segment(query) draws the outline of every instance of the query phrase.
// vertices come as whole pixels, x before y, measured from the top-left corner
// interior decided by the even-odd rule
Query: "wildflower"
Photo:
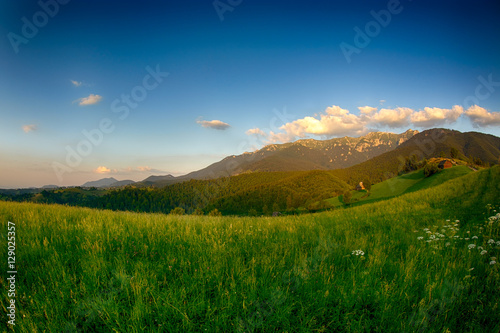
[[[469,244],[468,247],[470,249],[472,249],[476,247],[476,245],[474,244]]]
[[[480,246],[479,245],[478,250],[483,250],[483,248],[484,247]]]
[[[362,250],[358,249],[360,250],[356,250],[352,251],[353,256],[354,255],[358,255],[356,256],[360,255],[363,256],[365,254]]]
[[[478,239],[478,237],[477,236],[473,236],[472,239]]]
[[[484,249],[483,252],[482,250],[480,254],[483,255],[487,253],[486,249],[485,251]]]
[[[430,234],[429,239],[434,239],[437,237],[435,235],[431,235]]]
[[[470,268],[469,271],[475,270],[474,269],[474,268]]]
[[[416,238],[419,240],[421,240],[425,237],[420,237],[422,236]]]
[[[490,260],[496,260],[498,258],[494,257],[491,257]]]
[[[498,246],[500,246],[500,241],[497,241],[496,244]]]
[[[469,240],[471,238],[465,238],[465,240]]]
[[[490,260],[490,265],[493,265],[497,263],[495,262],[497,261],[493,260],[491,262]]]
[[[491,244],[495,243],[494,239],[489,239],[487,243],[490,244]]]
[[[444,245],[446,246],[450,246],[451,245],[450,242],[448,242]]]

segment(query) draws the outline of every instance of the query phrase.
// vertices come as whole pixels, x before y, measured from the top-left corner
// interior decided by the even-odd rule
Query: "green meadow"
[[[7,221],[14,222],[16,227],[16,332],[380,332],[499,332],[500,325],[500,213],[500,166],[469,173],[460,167],[448,170],[426,180],[418,180],[417,173],[407,175],[407,182],[400,181],[391,188],[399,188],[390,199],[321,213],[278,217],[234,217],[180,216],[121,212],[29,203],[0,202],[1,257],[7,266]],[[0,280],[3,319],[7,311],[7,275],[5,267]],[[382,183],[373,187],[371,200],[375,199],[379,187],[392,185]],[[1,331],[13,330],[4,320]],[[421,181],[434,182],[432,188]]]
[[[409,193],[424,189],[430,188],[441,184],[449,180],[466,175],[472,172],[467,166],[462,165],[442,170],[440,172],[429,177],[425,177],[423,169],[415,171],[395,177],[374,185],[369,192],[365,191],[351,191],[352,195],[353,204],[365,204],[396,197],[406,193]],[[343,206],[342,195],[325,200],[334,207],[339,207]]]

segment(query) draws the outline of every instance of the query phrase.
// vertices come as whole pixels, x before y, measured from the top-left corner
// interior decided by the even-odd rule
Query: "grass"
[[[252,218],[179,216],[103,211],[52,205],[0,202],[0,230],[5,235],[8,220],[16,223],[17,265],[16,332],[66,331],[101,332],[369,332],[493,332],[499,331],[500,265],[490,263],[492,257],[500,258],[500,243],[488,243],[490,239],[500,240],[499,221],[485,222],[500,207],[500,167],[495,167],[451,180],[441,185],[388,200],[330,212],[298,216]],[[2,311],[7,311],[7,284],[4,272],[0,278]],[[5,258],[6,244],[2,242],[0,257]],[[10,331],[12,326],[2,325],[2,331]],[[365,255],[352,254],[359,248]],[[479,245],[489,252],[482,255]],[[468,249],[473,242],[477,248]]]
[[[467,166],[456,166],[449,169],[445,169],[429,177],[425,177],[422,169],[420,170],[392,178],[378,184],[373,185],[368,195],[367,191],[352,191],[352,200],[354,200],[356,205],[376,202],[381,200],[385,200],[399,196],[403,194],[433,187],[441,184],[449,180],[463,176],[472,172]],[[334,197],[326,200],[328,202],[334,207],[340,207],[344,205],[340,197]]]

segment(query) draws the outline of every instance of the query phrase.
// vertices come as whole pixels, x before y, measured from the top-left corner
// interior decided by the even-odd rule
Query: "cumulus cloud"
[[[138,169],[138,170],[142,172],[149,171],[153,170],[152,169],[151,167],[147,166],[140,166],[136,168]]]
[[[474,127],[486,127],[491,126],[500,125],[500,112],[490,112],[483,108],[476,105],[474,105],[465,111],[465,115],[470,119]]]
[[[358,107],[358,110],[359,108],[361,114],[368,115],[369,115],[378,110],[376,107],[365,106],[363,107]]]
[[[28,124],[30,125],[23,125],[22,128],[25,133],[32,132],[30,131],[35,131],[37,129],[37,125],[33,124]]]
[[[111,171],[112,170],[104,166],[100,166],[94,170],[95,173],[104,174],[110,173]]]
[[[422,127],[433,127],[445,124],[446,123],[453,123],[462,115],[464,111],[462,106],[456,105],[449,109],[435,108],[425,107],[422,111],[414,112],[411,116],[411,121],[415,126]]]
[[[82,85],[83,83],[83,82],[72,80],[69,81],[75,86],[78,87]]]
[[[300,138],[305,138],[311,135],[328,137],[353,136],[361,135],[371,130],[383,128],[403,128],[411,126],[430,128],[445,124],[455,123],[462,114],[467,115],[475,126],[488,126],[500,124],[500,112],[489,112],[475,105],[465,112],[462,106],[456,105],[449,109],[429,107],[416,111],[408,107],[382,108],[367,106],[358,107],[359,115],[350,113],[348,110],[336,105],[326,108],[324,112],[292,121],[281,126],[278,132],[266,132],[258,128],[249,129],[246,134],[260,138],[265,143],[288,142]]]
[[[226,123],[219,120],[213,120],[209,121],[203,120],[197,120],[197,123],[206,128],[211,128],[219,130],[225,130],[230,127],[230,125]]]
[[[369,118],[369,122],[378,126],[383,127],[385,126],[393,128],[408,126],[409,124],[409,119],[413,111],[412,109],[403,107],[399,107],[392,109],[388,109],[384,108],[372,114]]]
[[[91,105],[99,103],[102,99],[102,96],[93,94],[91,94],[87,97],[84,97],[77,100],[75,101],[79,103],[80,107],[81,106]]]

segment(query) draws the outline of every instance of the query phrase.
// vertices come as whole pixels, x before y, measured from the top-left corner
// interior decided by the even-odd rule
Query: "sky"
[[[49,185],[70,186],[107,177],[139,181],[151,175],[172,174],[176,176],[200,169],[227,156],[255,150],[271,143],[283,143],[305,138],[325,139],[347,136],[360,136],[372,131],[403,132],[410,128],[420,130],[438,127],[500,135],[500,3],[496,1],[415,1],[405,0],[373,1],[277,1],[243,0],[173,1],[22,0],[0,2],[0,189]]]

